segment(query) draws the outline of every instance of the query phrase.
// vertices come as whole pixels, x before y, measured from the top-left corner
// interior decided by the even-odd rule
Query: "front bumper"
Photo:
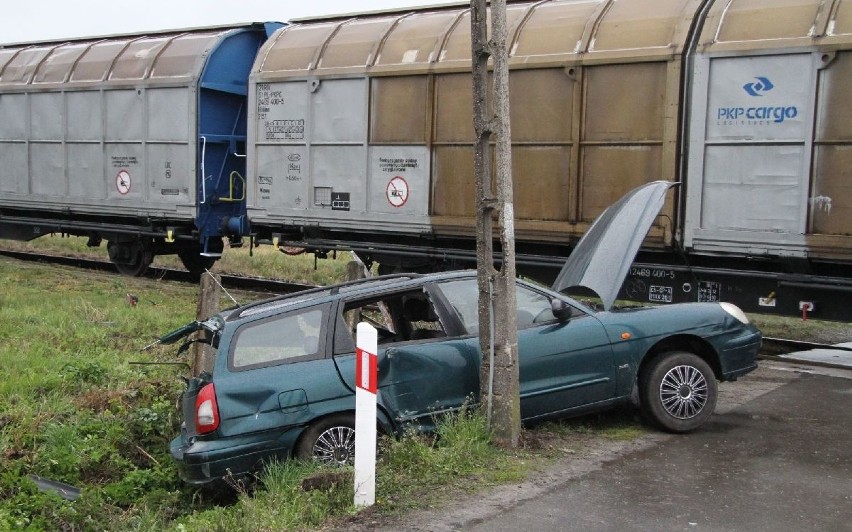
[[[301,429],[293,428],[283,432],[275,431],[228,438],[206,440],[188,438],[183,433],[171,441],[170,452],[178,466],[180,477],[189,484],[202,485],[217,481],[229,476],[239,477],[259,470],[264,462],[274,459],[286,459],[290,457]]]
[[[733,380],[754,370],[758,367],[757,358],[762,342],[762,335],[759,330],[750,325],[743,333],[726,341],[720,352],[721,380]]]

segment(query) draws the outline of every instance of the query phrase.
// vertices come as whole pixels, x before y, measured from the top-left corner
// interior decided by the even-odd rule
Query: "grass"
[[[353,519],[351,482],[343,481],[321,490],[303,491],[302,479],[329,473],[315,465],[292,462],[271,465],[260,477],[256,488],[225,499],[182,485],[168,452],[168,441],[178,432],[179,416],[174,403],[183,388],[181,367],[169,365],[135,365],[130,362],[176,362],[175,349],[157,346],[143,353],[139,350],[163,333],[193,319],[197,299],[196,286],[21,262],[0,258],[0,530],[273,530],[323,527]],[[482,418],[473,414],[442,421],[436,438],[413,435],[383,442],[379,464],[376,515],[396,515],[418,507],[440,504],[440,498],[490,485],[519,482],[555,458],[580,451],[589,439],[633,440],[646,431],[631,415],[619,413],[541,425],[524,433],[525,449],[505,452],[492,446]],[[809,330],[849,336],[849,325],[778,318],[754,317],[767,335],[782,336],[807,335]],[[34,474],[83,488],[81,497],[73,503],[38,491],[27,475]],[[313,270],[313,260],[288,258],[268,247],[269,255],[254,273],[262,276],[261,267],[286,272]],[[42,239],[66,253],[90,253],[79,239]],[[329,261],[317,282],[328,282],[345,269],[345,258]],[[130,305],[128,294],[138,297],[139,304]]]
[[[165,332],[193,319],[197,295],[195,286],[156,280],[131,278],[0,258],[0,530],[271,530],[318,527],[353,515],[351,482],[316,491],[301,490],[301,479],[324,472],[313,465],[290,462],[273,465],[260,478],[256,489],[223,499],[180,483],[168,450],[169,440],[180,430],[175,401],[184,387],[180,377],[186,370],[172,365],[135,365],[130,362],[168,363],[177,361],[174,348],[159,346],[143,352],[139,349]],[[395,513],[426,504],[441,487],[479,485],[523,479],[537,459],[530,455],[503,452],[490,445],[482,419],[472,414],[442,422],[437,439],[411,435],[401,440],[385,440],[380,461],[377,513]],[[81,488],[81,497],[72,503],[38,490],[27,477],[33,474]],[[128,293],[139,297],[136,305],[129,304]]]
[[[750,314],[749,318],[762,332],[764,336],[780,338],[795,339],[820,343],[833,344],[852,341],[852,327],[847,323],[843,323],[812,319],[804,320],[797,318],[755,314]]]
[[[262,246],[252,249],[247,245],[241,248],[227,249],[210,270],[215,272],[286,280],[292,282],[310,284],[327,284],[332,280],[344,280],[346,275],[346,265],[352,259],[349,253],[330,254],[328,259],[315,259],[313,254],[287,255],[270,246]],[[102,242],[100,246],[91,248],[86,246],[87,239],[80,237],[53,235],[47,235],[29,242],[20,242],[8,240],[0,240],[0,249],[19,251],[33,251],[64,256],[81,257],[107,261],[108,257],[106,243]],[[152,265],[156,267],[183,269],[181,261],[174,255],[156,256]]]

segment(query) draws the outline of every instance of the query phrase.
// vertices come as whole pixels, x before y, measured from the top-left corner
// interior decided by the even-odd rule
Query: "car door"
[[[333,361],[326,356],[327,326],[331,304],[324,304],[290,311],[249,321],[239,327],[225,344],[226,358],[218,360],[214,380],[217,399],[221,418],[220,431],[223,436],[252,433],[303,424],[323,410],[325,404],[351,396],[352,392],[340,383]]]
[[[551,310],[551,295],[519,282],[516,293],[517,309],[521,414],[523,419],[528,420],[555,414],[612,398],[615,391],[615,375],[611,345],[603,325],[592,315],[577,307],[573,307],[571,320],[557,321]],[[477,299],[478,291],[475,277],[444,282],[439,285],[444,296],[461,320],[469,332],[478,333]]]
[[[400,427],[413,426],[420,430],[434,429],[437,414],[457,409],[470,399],[476,400],[479,388],[479,360],[472,341],[447,333],[453,330],[437,313],[429,296],[421,287],[416,290],[389,293],[376,297],[347,301],[340,307],[336,321],[334,356],[341,378],[347,386],[354,387],[355,377],[355,365],[353,325],[358,321],[370,321],[379,331],[378,354],[378,402]]]
[[[518,313],[518,337],[520,368],[520,388],[522,417],[530,420],[611,399],[616,387],[612,348],[603,325],[593,316],[576,307],[572,308],[572,316],[567,322],[557,320],[552,314],[549,296],[520,284],[517,289]],[[531,322],[524,321],[531,314],[535,317]]]

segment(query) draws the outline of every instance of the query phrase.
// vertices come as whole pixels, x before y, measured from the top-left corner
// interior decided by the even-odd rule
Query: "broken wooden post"
[[[201,276],[199,297],[197,307],[196,318],[199,322],[205,320],[218,313],[221,290],[221,276],[207,272]],[[213,366],[213,352],[209,343],[210,339],[208,331],[202,329],[195,333],[198,341],[193,345],[192,370],[192,375],[197,376],[203,372],[212,372]]]

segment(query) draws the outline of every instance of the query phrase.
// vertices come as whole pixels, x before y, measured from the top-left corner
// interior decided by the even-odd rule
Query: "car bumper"
[[[301,430],[295,428],[282,432],[268,433],[215,440],[187,439],[184,434],[174,438],[170,445],[170,452],[178,466],[180,477],[189,484],[202,485],[217,481],[229,476],[238,477],[257,470],[261,467],[263,462],[272,459],[285,459],[291,456],[293,448]]]
[[[733,380],[754,370],[758,367],[757,358],[762,342],[762,334],[755,328],[749,328],[748,330],[728,340],[722,349],[720,358],[722,374],[720,380]]]

